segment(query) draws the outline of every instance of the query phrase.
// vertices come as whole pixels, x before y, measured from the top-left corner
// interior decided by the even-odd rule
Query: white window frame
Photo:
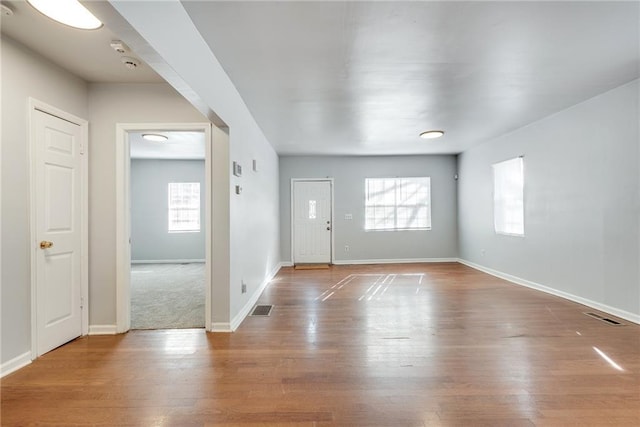
[[[493,177],[493,203],[494,229],[496,234],[520,237],[524,237],[525,233],[524,210],[524,156],[518,157],[499,162],[492,165]]]
[[[200,219],[201,213],[200,186],[200,182],[170,182],[167,187],[168,203],[168,214],[167,218],[168,224],[168,233],[185,233],[200,232],[201,228]],[[195,218],[189,222],[182,226],[179,221],[174,221],[173,212],[179,212],[182,211],[196,211]],[[183,204],[178,204],[174,205],[172,195],[174,191],[182,192],[187,191],[193,196],[197,196]]]
[[[365,231],[418,231],[431,230],[432,225],[431,210],[431,182],[430,177],[396,177],[392,178],[365,178],[365,186],[364,190],[365,198],[365,216],[364,227]],[[422,203],[405,203],[401,200],[402,184],[406,180],[425,185],[427,189],[426,202]],[[375,181],[385,181],[389,183],[393,182],[394,198],[393,203],[376,203],[370,192],[370,185],[374,185]],[[423,209],[425,215],[424,222],[424,226],[417,226],[413,227],[403,226],[399,226],[399,210],[403,208]],[[393,226],[375,226],[376,218],[372,225],[369,221],[372,208],[375,216],[377,211],[381,209],[392,210]]]

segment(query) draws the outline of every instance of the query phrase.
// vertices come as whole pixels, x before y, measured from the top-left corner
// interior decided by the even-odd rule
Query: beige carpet
[[[131,329],[137,329],[204,328],[205,310],[204,263],[191,263],[189,264],[133,264],[131,268]]]

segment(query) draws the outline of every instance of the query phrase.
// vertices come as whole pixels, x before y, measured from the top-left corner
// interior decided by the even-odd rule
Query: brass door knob
[[[47,241],[41,241],[40,244],[40,248],[43,249],[47,249],[53,246],[53,242]]]

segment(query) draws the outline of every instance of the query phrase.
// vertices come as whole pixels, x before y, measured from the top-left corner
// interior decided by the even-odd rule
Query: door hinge
[[[80,308],[83,309],[84,307],[84,298],[82,295],[80,298]]]
[[[79,150],[81,155],[85,154],[84,153],[84,145],[85,144],[81,143],[80,144]]]

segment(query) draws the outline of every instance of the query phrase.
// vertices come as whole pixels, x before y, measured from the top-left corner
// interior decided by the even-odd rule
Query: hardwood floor
[[[582,314],[594,310],[549,295],[517,286],[458,264],[415,264],[375,266],[334,266],[328,270],[282,270],[260,298],[259,304],[275,304],[270,317],[248,317],[234,334],[208,334],[201,330],[137,331],[117,336],[93,336],[80,338],[40,358],[31,365],[2,379],[2,425],[258,426],[640,426],[640,325],[613,326]]]

